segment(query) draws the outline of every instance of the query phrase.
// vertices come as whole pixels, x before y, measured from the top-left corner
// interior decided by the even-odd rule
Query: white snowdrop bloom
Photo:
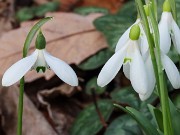
[[[174,45],[178,53],[180,54],[180,30],[177,24],[173,18],[171,13],[171,9],[168,1],[166,0],[164,3],[163,7],[163,11],[159,25],[160,41],[160,46],[161,50],[165,53],[168,53],[170,49],[171,45],[171,38],[172,40]]]
[[[161,51],[161,56],[162,64],[166,74],[167,74],[167,76],[174,89],[176,89],[180,88],[180,74],[176,66],[173,62],[167,55],[162,52]]]
[[[147,38],[141,23],[139,17],[134,24],[127,29],[119,39],[116,46],[115,51],[116,52],[123,47],[125,43],[129,40],[129,35],[131,27],[136,24],[139,25],[140,29],[140,36],[138,41],[140,43],[138,44],[140,49],[141,54],[144,58],[145,53],[146,54],[148,50],[148,43]]]
[[[99,75],[97,80],[97,84],[102,87],[103,87],[109,83],[116,75],[121,68],[122,64],[123,66],[123,70],[125,74],[126,77],[129,78],[133,87],[136,92],[142,95],[145,95],[149,90],[148,79],[144,62],[139,50],[139,43],[138,41],[140,33],[140,29],[138,25],[137,24],[133,26],[130,28],[129,39],[125,42],[124,43],[121,48],[117,50],[115,54],[108,60],[102,69]]]
[[[77,86],[78,84],[78,80],[76,75],[72,68],[66,63],[63,61],[49,54],[45,49],[45,39],[41,32],[37,35],[41,38],[41,44],[36,38],[36,49],[31,55],[24,58],[20,60],[11,66],[4,74],[2,80],[2,85],[5,86],[9,86],[15,83],[23,77],[30,69],[34,69],[38,72],[45,72],[46,69],[52,69],[58,77],[66,83],[72,86]],[[37,45],[40,44],[42,45]],[[43,44],[42,42],[43,40]]]
[[[161,53],[161,59],[163,68],[165,72],[166,73],[169,80],[174,89],[176,89],[180,88],[180,74],[177,68],[173,62],[167,55],[162,52]],[[145,94],[144,95],[140,94],[139,95],[139,96],[141,100],[145,100],[149,98],[151,95],[154,89],[156,80],[155,81],[155,77],[153,67],[150,56],[149,52],[148,55],[148,57],[146,61],[145,62],[146,69],[149,80],[149,91]]]

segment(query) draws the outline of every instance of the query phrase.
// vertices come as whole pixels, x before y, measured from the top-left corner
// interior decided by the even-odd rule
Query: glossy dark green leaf
[[[117,14],[113,15],[107,15],[99,18],[94,21],[94,25],[96,26],[97,30],[101,31],[105,36],[108,42],[109,46],[112,51],[114,51],[116,45],[118,41],[118,40],[121,36],[129,27],[130,26],[135,22],[137,16],[134,4],[134,2],[130,2],[125,4],[124,4],[122,8]]]
[[[89,7],[80,7],[75,9],[74,12],[81,15],[87,15],[93,13],[103,13],[104,15],[109,13],[108,9],[104,8],[96,7],[91,7],[87,6]]]
[[[94,90],[95,94],[99,95],[100,94],[104,93],[106,89],[106,87],[99,87],[97,84],[97,77],[95,77],[91,79],[87,82],[85,90],[85,92],[90,95],[92,94],[92,88]]]
[[[159,135],[158,131],[157,130],[154,126],[155,125],[151,125],[153,124],[148,120],[150,119],[148,119],[141,113],[135,109],[130,107],[126,107],[126,108],[129,112],[129,115],[130,113],[141,126],[146,134],[151,135]]]
[[[81,69],[86,70],[92,70],[98,68],[104,64],[105,64],[107,60],[111,57],[113,53],[107,49],[105,49],[98,52],[98,53],[90,57],[83,62],[79,65],[77,66]]]
[[[16,13],[16,17],[20,22],[32,19],[33,17],[34,19],[34,8],[23,8]]]
[[[112,91],[110,95],[112,99],[116,102],[118,102],[122,104],[125,104],[138,109],[140,108],[140,101],[138,96],[135,92],[132,87],[125,87],[121,89],[116,89],[113,91]]]
[[[175,107],[171,100],[169,100],[170,108],[171,115],[173,128],[174,132],[174,135],[179,135],[180,133],[180,128],[179,124],[180,120],[180,110],[177,110],[179,109]]]
[[[160,110],[149,104],[148,103],[148,107],[153,117],[153,119],[156,123],[159,129],[159,130],[163,132],[163,123],[162,112]]]
[[[135,120],[136,120],[141,127],[144,131],[146,134],[147,135],[159,135],[159,134],[156,128],[155,127],[148,118],[144,116],[145,115],[135,109],[130,107],[127,107],[125,108],[119,105],[115,104],[115,106],[127,113]]]
[[[94,104],[92,104],[87,107],[81,112],[79,114],[72,126],[71,130],[70,131],[70,135],[94,135],[99,132],[102,128],[103,127],[101,123],[95,108]],[[113,110],[113,105],[111,101],[109,100],[101,100],[99,101],[98,102],[98,106],[105,120],[109,120],[108,119],[111,114]]]
[[[21,9],[16,13],[16,17],[20,22],[32,19],[35,17],[42,17],[46,14],[45,13],[53,11],[56,11],[59,7],[59,2],[55,1],[53,2],[49,2],[45,4],[35,7],[36,6],[32,7],[26,7]]]
[[[125,115],[121,116],[115,119],[108,127],[104,135],[143,135],[143,134],[136,121],[132,119],[129,115]]]

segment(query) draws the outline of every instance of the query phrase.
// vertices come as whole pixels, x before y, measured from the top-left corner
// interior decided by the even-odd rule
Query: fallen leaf
[[[17,86],[12,86],[8,88],[7,88],[0,86],[0,109],[2,120],[2,126],[3,130],[6,134],[7,135],[14,135],[16,134],[17,122],[17,106],[18,102],[19,90]],[[23,123],[23,135],[58,135],[42,114],[42,113],[38,111],[34,105],[24,93],[24,104]]]
[[[63,60],[69,64],[74,64],[78,65],[80,63],[85,59],[94,54],[98,51],[102,49],[107,47],[106,41],[102,34],[95,29],[92,23],[92,21],[98,17],[102,14],[92,14],[86,17],[71,13],[62,13],[50,13],[46,16],[54,16],[54,19],[43,26],[42,30],[45,36],[47,41],[47,45],[46,49],[54,56],[59,58]],[[4,34],[0,38],[0,59],[1,57],[0,65],[1,69],[0,74],[3,74],[11,65],[19,60],[22,56],[22,52],[23,44],[28,33],[31,28],[36,21],[31,21],[22,24],[21,28],[13,30]],[[48,81],[54,74],[53,72],[48,70],[45,74],[38,74],[34,71],[30,71],[26,76],[25,80],[29,82],[41,77],[45,77]],[[34,44],[34,40],[30,49],[31,53],[35,49]]]
[[[14,23],[14,16],[13,18],[14,14],[14,1],[10,0],[2,1],[0,0],[0,35],[4,32],[6,32],[12,29],[13,28],[12,23],[13,21]]]
[[[113,14],[114,13],[118,11],[125,0],[102,0],[104,1],[100,0],[84,0],[80,2],[81,3],[77,5],[80,6],[92,6],[101,7],[109,9],[109,12],[110,10]]]

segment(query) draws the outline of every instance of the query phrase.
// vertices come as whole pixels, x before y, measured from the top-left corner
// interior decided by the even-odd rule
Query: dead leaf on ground
[[[16,134],[17,118],[17,105],[19,92],[19,88],[16,86],[14,86],[7,88],[0,86],[0,105],[1,119],[1,123],[3,130],[6,134],[7,135],[14,135]],[[47,121],[44,117],[41,112],[40,113],[26,95],[24,95],[24,104],[23,123],[23,135],[57,135],[57,134],[50,124]],[[63,118],[62,118],[58,120],[63,120]],[[61,135],[65,135],[67,134],[63,134]]]
[[[54,19],[43,26],[42,30],[45,36],[47,41],[47,45],[46,49],[54,56],[59,58],[65,61],[69,64],[75,64],[77,65],[85,59],[94,54],[98,51],[102,49],[107,47],[106,41],[102,34],[95,29],[92,23],[92,21],[98,17],[102,14],[92,14],[86,17],[71,13],[64,13],[58,12],[60,13],[51,13],[46,16],[54,16]],[[3,74],[11,65],[19,60],[22,56],[22,52],[23,44],[28,33],[31,28],[36,21],[31,21],[22,24],[21,28],[13,30],[4,34],[0,38],[0,59],[1,57],[0,65],[1,69],[0,74]],[[34,71],[30,71],[26,76],[25,80],[29,82],[38,78],[45,76],[46,79],[49,79],[55,74],[51,71],[47,70],[46,74],[38,74]],[[31,52],[35,50],[34,40],[30,49]]]
[[[92,6],[101,7],[109,9],[109,12],[110,10],[113,14],[114,13],[118,11],[125,0],[82,0],[81,3],[80,1],[78,6]]]
[[[58,87],[57,87],[50,89],[46,89],[38,92],[37,95],[38,100],[43,108],[45,107],[47,111],[48,115],[48,116],[51,120],[54,126],[54,127],[58,133],[59,134],[61,135],[63,133],[69,135],[68,132],[71,125],[74,120],[74,118],[81,109],[84,108],[83,104],[76,99],[72,98],[69,98],[69,95],[70,96],[77,91],[77,87],[72,87],[66,84],[63,84]]]
[[[12,23],[13,21],[14,23],[14,1],[10,0],[2,1],[0,0],[0,35],[4,32],[6,32],[12,29],[13,28]]]

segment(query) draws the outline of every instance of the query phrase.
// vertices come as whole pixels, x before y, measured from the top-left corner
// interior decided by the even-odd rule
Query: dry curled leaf
[[[17,86],[14,86],[7,88],[0,86],[0,105],[1,119],[1,123],[3,131],[7,134],[5,135],[14,135],[16,134],[17,122],[17,105],[19,93],[19,90]],[[24,96],[24,104],[23,123],[23,135],[58,135],[42,114],[43,113],[39,112],[33,104],[25,94]]]
[[[96,30],[92,23],[92,21],[98,17],[102,14],[92,14],[86,17],[71,13],[62,13],[51,13],[46,16],[54,16],[54,19],[43,26],[42,30],[46,38],[47,44],[46,50],[56,57],[57,57],[63,60],[69,64],[75,64],[77,65],[85,59],[103,48],[107,47],[106,41],[102,34]],[[0,74],[3,74],[7,68],[8,68],[22,57],[22,52],[23,44],[27,35],[29,31],[32,27],[37,21],[31,21],[22,24],[21,28],[13,30],[4,34],[0,38],[0,59],[1,57],[0,65],[1,69]],[[26,81],[31,81],[36,79],[40,77],[46,77],[44,78],[49,79],[55,74],[51,71],[47,70],[46,74],[38,74],[34,71],[30,71],[26,76]],[[31,52],[35,50],[34,40],[30,49]]]

